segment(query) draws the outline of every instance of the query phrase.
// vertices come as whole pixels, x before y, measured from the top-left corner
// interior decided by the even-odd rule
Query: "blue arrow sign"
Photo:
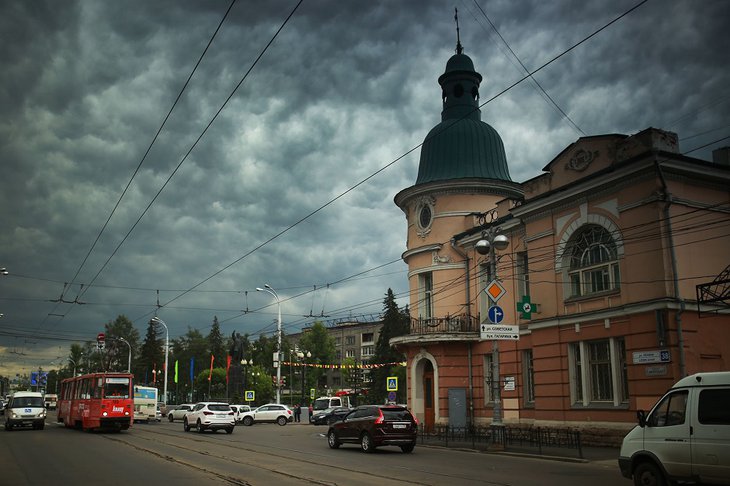
[[[488,317],[490,321],[495,324],[499,323],[503,320],[504,316],[503,310],[497,305],[489,307],[488,312]]]

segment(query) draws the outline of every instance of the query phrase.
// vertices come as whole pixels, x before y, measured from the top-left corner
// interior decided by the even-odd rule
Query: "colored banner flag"
[[[194,368],[195,358],[193,357],[191,357],[190,362],[190,381],[191,385],[194,384]]]
[[[210,370],[208,380],[209,381],[213,380],[212,379],[212,374],[214,362],[214,355],[212,354],[211,353]]]
[[[174,383],[178,383],[178,360],[175,361],[175,365],[174,369],[175,371],[174,378]]]
[[[229,381],[229,370],[231,365],[231,361],[232,357],[229,355],[227,356],[226,375],[226,382],[228,385]]]

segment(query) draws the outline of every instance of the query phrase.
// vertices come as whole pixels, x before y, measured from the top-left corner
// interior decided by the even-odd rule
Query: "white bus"
[[[134,421],[143,421],[147,422],[156,420],[156,414],[158,398],[158,389],[153,387],[139,386],[135,385],[133,397],[134,399]]]

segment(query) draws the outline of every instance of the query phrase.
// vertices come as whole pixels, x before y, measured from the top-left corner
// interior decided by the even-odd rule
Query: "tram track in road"
[[[449,474],[415,467],[393,466],[404,471],[406,475],[395,478],[391,475],[379,473],[376,466],[367,470],[357,469],[352,463],[346,466],[334,464],[330,454],[259,444],[254,447],[236,440],[232,437],[216,434],[215,438],[206,434],[195,434],[194,439],[197,444],[203,443],[212,446],[203,448],[186,445],[187,441],[181,441],[180,434],[157,429],[153,431],[135,427],[134,436],[118,435],[106,435],[105,437],[141,451],[148,452],[164,459],[176,462],[216,476],[232,484],[249,486],[251,483],[235,474],[220,471],[250,468],[301,484],[311,484],[325,486],[336,486],[340,484],[408,484],[420,486],[428,486],[436,484],[467,482],[477,484],[504,486],[505,483],[476,479],[472,476]],[[422,482],[407,476],[416,472],[432,477],[440,477],[439,481]],[[160,452],[167,447],[191,457],[183,460],[175,454]],[[316,471],[320,474],[324,466],[329,472],[328,479],[312,476],[311,471]],[[207,449],[213,448],[219,451],[212,455]],[[219,461],[219,467],[210,467],[215,461]],[[202,459],[201,463],[191,458],[196,457]],[[339,483],[337,477],[341,478]]]

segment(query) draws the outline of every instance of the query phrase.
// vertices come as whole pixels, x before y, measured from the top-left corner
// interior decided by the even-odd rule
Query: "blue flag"
[[[194,382],[194,357],[191,357],[190,362],[190,379],[192,385]]]

